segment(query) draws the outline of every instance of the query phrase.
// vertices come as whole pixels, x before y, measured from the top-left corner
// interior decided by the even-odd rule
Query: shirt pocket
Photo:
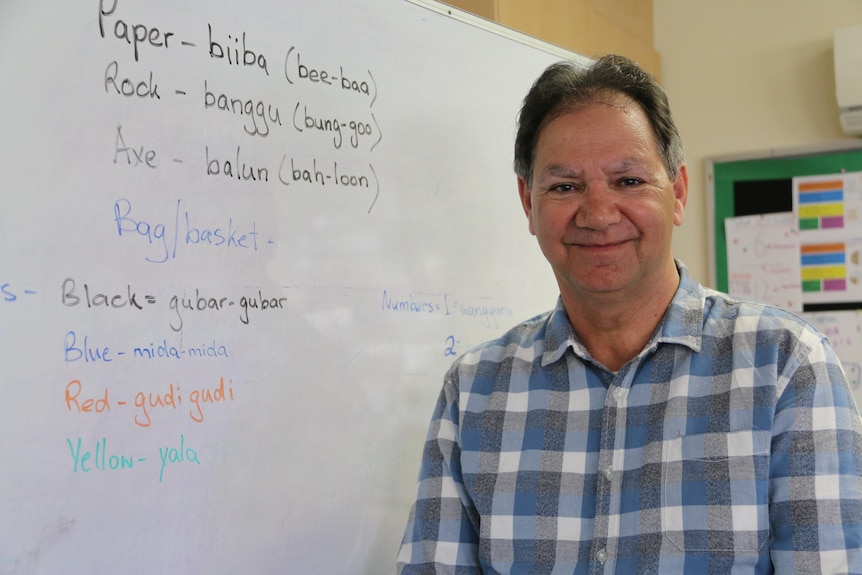
[[[721,433],[707,433],[681,436],[664,442],[662,449],[662,529],[664,537],[679,551],[717,553],[758,552],[769,541],[768,490],[770,445],[771,435],[769,431],[753,429]]]

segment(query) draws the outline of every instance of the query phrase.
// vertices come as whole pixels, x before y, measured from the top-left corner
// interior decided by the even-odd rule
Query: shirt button
[[[607,480],[611,481],[613,478],[613,470],[610,468],[606,468],[602,470],[602,474]]]
[[[607,553],[605,549],[601,549],[596,552],[596,558],[599,562],[604,563],[607,559]]]
[[[613,393],[616,399],[621,399],[625,394],[625,389],[621,387],[616,387]]]

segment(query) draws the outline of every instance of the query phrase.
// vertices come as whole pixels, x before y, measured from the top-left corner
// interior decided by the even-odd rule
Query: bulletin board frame
[[[724,219],[739,215],[734,196],[734,185],[739,182],[771,181],[779,179],[856,171],[862,171],[862,140],[846,140],[813,147],[778,149],[742,154],[706,158],[707,222],[710,275],[710,284],[720,291],[728,291],[728,273],[726,239]]]

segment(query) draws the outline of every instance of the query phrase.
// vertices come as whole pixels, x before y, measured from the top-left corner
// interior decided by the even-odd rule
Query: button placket
[[[618,484],[614,486],[618,475],[615,470],[620,465],[625,442],[625,406],[628,390],[625,385],[626,376],[619,373],[609,385],[605,403],[602,424],[601,449],[599,455],[597,485],[597,503],[594,527],[594,540],[596,544],[593,557],[597,565],[607,566],[610,555],[607,544],[619,535],[615,526],[619,522],[612,519],[620,513],[621,502]]]

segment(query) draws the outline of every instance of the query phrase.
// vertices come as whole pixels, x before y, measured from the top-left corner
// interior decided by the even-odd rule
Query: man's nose
[[[591,229],[603,229],[620,221],[620,214],[617,203],[618,199],[611,189],[605,183],[597,182],[590,182],[581,196],[581,201],[575,217],[575,224],[579,227]]]

